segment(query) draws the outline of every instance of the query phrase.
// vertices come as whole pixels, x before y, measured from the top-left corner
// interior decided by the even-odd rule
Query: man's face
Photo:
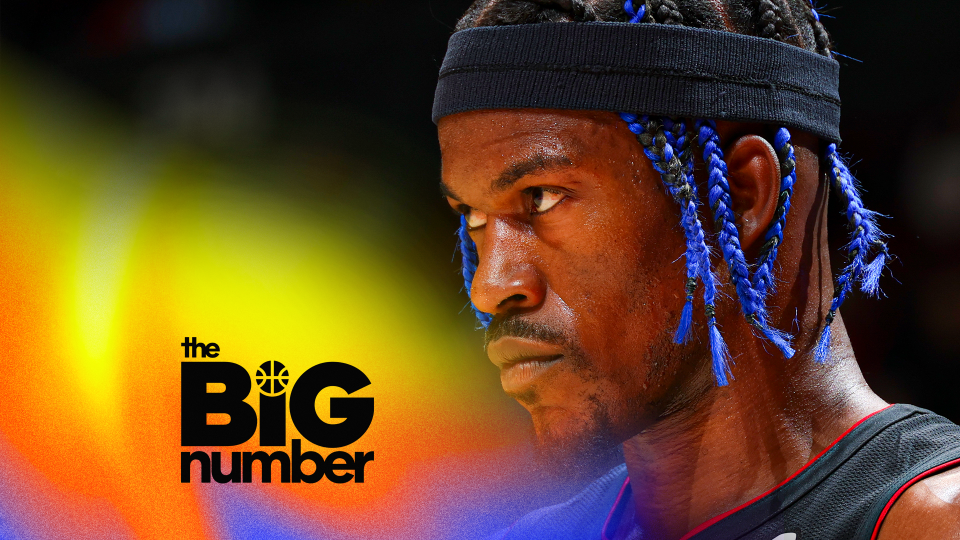
[[[661,181],[623,121],[612,113],[527,110],[465,112],[442,119],[438,127],[443,159],[443,186],[451,206],[467,216],[480,261],[472,286],[472,300],[479,309],[495,316],[487,335],[489,358],[500,367],[503,389],[530,411],[540,442],[573,447],[588,443],[613,444],[635,435],[670,406],[710,380],[704,363],[684,358],[705,358],[702,345],[676,346],[671,340],[684,300],[683,234],[679,224],[679,208],[663,190]]]

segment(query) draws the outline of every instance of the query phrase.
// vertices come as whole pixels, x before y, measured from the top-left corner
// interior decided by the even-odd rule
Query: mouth
[[[505,392],[509,394],[516,394],[521,392],[525,388],[531,385],[545,373],[554,365],[560,361],[562,354],[548,357],[521,358],[501,369],[501,384]]]
[[[509,394],[519,393],[539,380],[564,357],[563,349],[559,346],[529,339],[512,337],[502,337],[488,346],[488,354],[492,362],[501,369],[501,383],[505,392]]]

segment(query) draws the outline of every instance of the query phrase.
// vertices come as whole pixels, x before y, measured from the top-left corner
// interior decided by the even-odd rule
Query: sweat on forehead
[[[525,176],[582,165],[586,158],[595,158],[602,154],[611,156],[610,148],[619,148],[621,152],[611,154],[616,157],[623,157],[633,137],[615,114],[591,111],[553,111],[525,109],[498,111],[476,111],[455,115],[457,122],[441,119],[439,127],[444,176],[474,177],[492,192],[504,191]],[[453,189],[444,183],[440,184],[444,194],[458,200],[462,200]]]
[[[438,126],[442,153],[451,144],[471,145],[482,139],[486,145],[511,142],[522,139],[541,148],[562,146],[568,155],[576,155],[583,152],[585,148],[596,144],[596,139],[604,130],[622,128],[622,123],[617,115],[609,112],[535,109],[504,109],[500,110],[480,110],[469,113],[469,122],[448,122],[446,117],[439,119]]]

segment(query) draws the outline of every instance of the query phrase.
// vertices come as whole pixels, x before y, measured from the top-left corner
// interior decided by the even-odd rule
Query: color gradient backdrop
[[[5,374],[0,386],[0,538],[408,538],[469,537],[503,525],[541,500],[531,488],[525,418],[501,396],[495,368],[484,357],[468,309],[457,315],[466,298],[456,290],[456,263],[450,263],[450,280],[441,284],[416,268],[417,253],[404,252],[379,193],[327,193],[314,182],[297,182],[304,159],[227,161],[154,137],[71,84],[35,71],[7,53],[0,82],[0,339]],[[376,411],[370,430],[346,451],[375,451],[363,484],[180,484],[180,443],[180,365],[185,335],[221,345],[220,360],[239,363],[251,373],[265,360],[280,360],[296,375],[325,360],[346,362],[363,370],[373,383],[354,396],[374,396]],[[350,174],[378,174],[344,156],[311,156],[310,174],[342,175],[335,182],[349,186]],[[318,400],[318,415],[330,417],[323,398],[346,393],[328,388]],[[251,450],[257,436],[245,445],[221,450]],[[247,401],[255,406],[259,395],[255,387]],[[300,435],[288,424],[288,440]]]
[[[436,190],[440,160],[429,108],[446,39],[471,0],[416,0],[400,3],[359,0],[87,0],[67,3],[4,0],[0,26],[0,362],[0,539],[416,539],[484,537],[536,507],[564,500],[583,480],[549,480],[532,459],[529,418],[500,388],[497,371],[484,356],[454,257],[457,222]],[[896,278],[880,281],[888,298],[881,301],[853,298],[844,305],[844,318],[867,381],[886,399],[927,407],[960,422],[955,385],[960,375],[960,177],[960,71],[942,68],[960,48],[960,2],[830,2],[828,26],[841,53],[863,61],[842,60],[844,150],[855,157],[869,207],[886,215]],[[325,360],[345,362],[362,369],[373,383],[357,393],[376,400],[371,429],[346,451],[375,452],[363,484],[180,484],[180,442],[180,342],[192,336],[221,345],[221,358],[253,370],[266,360],[280,360],[296,375]],[[833,246],[843,244],[843,212],[830,210]],[[329,388],[318,401],[317,414],[328,417],[327,400],[339,391]],[[253,450],[257,435],[246,445],[209,451]],[[288,439],[303,438],[288,424]]]

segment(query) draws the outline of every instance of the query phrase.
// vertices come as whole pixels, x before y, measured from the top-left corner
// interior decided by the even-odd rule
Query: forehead
[[[445,177],[471,175],[534,157],[564,157],[576,162],[583,156],[601,157],[619,145],[613,143],[627,132],[626,127],[616,114],[606,112],[520,109],[472,111],[444,117],[437,123]]]

